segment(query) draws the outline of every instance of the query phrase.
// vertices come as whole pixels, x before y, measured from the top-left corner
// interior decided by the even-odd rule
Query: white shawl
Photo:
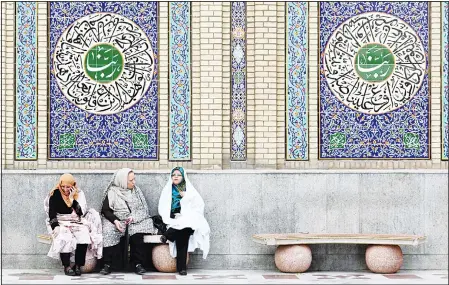
[[[181,210],[180,215],[175,219],[170,218],[171,205],[172,199],[172,180],[170,175],[167,183],[162,191],[159,202],[158,210],[159,214],[162,218],[164,223],[167,224],[167,228],[181,229],[186,228],[191,228],[195,231],[189,238],[188,252],[193,252],[196,248],[200,248],[203,252],[203,259],[206,259],[209,251],[210,243],[209,241],[210,229],[209,225],[204,216],[204,202],[200,195],[190,182],[185,171],[184,172],[184,178],[186,182],[186,191],[184,197],[180,200]],[[170,252],[171,256],[176,257],[177,256],[175,243],[169,242]]]

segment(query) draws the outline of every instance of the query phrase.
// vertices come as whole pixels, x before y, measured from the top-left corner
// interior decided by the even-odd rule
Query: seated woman
[[[186,173],[182,167],[175,167],[171,172],[169,179],[161,194],[158,207],[159,213],[167,227],[167,231],[161,236],[161,242],[169,241],[170,253],[172,257],[176,257],[177,269],[180,275],[187,275],[187,266],[186,264],[187,252],[193,252],[196,248],[200,248],[203,252],[203,258],[206,259],[209,249],[209,240],[210,228],[204,216],[204,202],[200,195],[190,182],[187,177]]]
[[[44,203],[45,209],[48,215],[47,224],[47,229],[52,233],[53,241],[48,256],[56,259],[60,258],[64,267],[65,274],[70,276],[81,275],[81,266],[85,265],[86,256],[100,258],[102,257],[102,246],[101,223],[99,214],[93,209],[87,210],[86,200],[83,192],[77,188],[75,178],[70,174],[65,174],[60,177],[59,182],[47,196]],[[72,268],[70,264],[71,255],[74,251],[75,266]]]
[[[153,222],[149,214],[147,203],[143,194],[139,187],[136,186],[134,172],[128,168],[124,168],[119,170],[115,173],[104,194],[102,204],[102,216],[104,247],[104,252],[103,257],[104,265],[100,273],[106,275],[111,273],[115,260],[129,257],[123,255],[123,251],[121,251],[120,242],[125,235],[126,226],[128,226],[129,239],[131,250],[131,262],[134,264],[136,273],[141,275],[146,272],[143,266],[146,256],[146,248],[144,242],[144,234],[157,234],[157,229],[153,226]]]

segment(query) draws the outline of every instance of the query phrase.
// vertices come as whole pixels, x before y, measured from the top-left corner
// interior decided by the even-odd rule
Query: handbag
[[[164,234],[167,230],[167,226],[163,221],[162,217],[160,215],[156,215],[151,217],[153,221],[153,225],[158,229],[158,235]]]

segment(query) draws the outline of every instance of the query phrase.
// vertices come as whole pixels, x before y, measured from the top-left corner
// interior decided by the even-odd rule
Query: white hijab
[[[180,215],[174,219],[170,218],[172,198],[172,183],[171,172],[170,174],[167,183],[163,189],[160,198],[158,208],[159,215],[162,217],[164,223],[167,224],[167,228],[181,229],[186,228],[192,228],[194,231],[189,240],[188,251],[193,252],[196,248],[200,248],[203,252],[203,259],[206,259],[209,251],[210,243],[209,241],[210,229],[209,225],[204,216],[204,202],[201,196],[190,182],[184,169],[184,178],[186,182],[186,191],[184,197],[180,199],[181,210]],[[169,242],[170,251],[171,257],[176,257],[176,248],[175,243]]]

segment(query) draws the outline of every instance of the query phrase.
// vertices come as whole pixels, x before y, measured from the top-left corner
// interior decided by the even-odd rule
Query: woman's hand
[[[72,209],[72,213],[71,214],[72,218],[78,218],[78,215],[74,209]]]
[[[73,186],[70,188],[69,197],[70,201],[73,202],[74,198],[74,196],[76,192],[75,188]]]
[[[127,225],[132,223],[134,221],[132,216],[128,217],[125,221],[126,226]]]
[[[124,230],[122,226],[123,225],[121,225],[119,220],[115,220],[114,222],[116,229],[120,232],[124,232]]]
[[[181,197],[184,197],[185,195],[185,191],[181,191],[181,189],[179,192]]]
[[[58,226],[54,228],[52,232],[53,239],[57,237],[59,235],[60,231],[60,227]]]

